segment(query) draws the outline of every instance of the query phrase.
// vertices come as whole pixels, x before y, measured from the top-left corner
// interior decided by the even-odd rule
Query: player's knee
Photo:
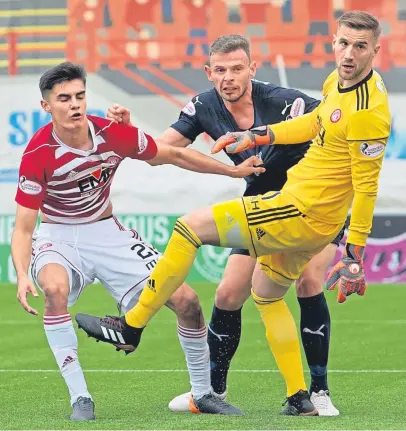
[[[250,286],[244,286],[236,284],[232,284],[226,280],[223,279],[219,285],[216,291],[215,299],[215,303],[216,307],[223,310],[234,311],[240,309],[244,304],[247,299],[250,295]]]
[[[45,300],[45,307],[47,311],[57,311],[61,309],[66,309],[69,292],[69,287],[64,280],[50,280],[43,285],[42,288],[44,294]]]
[[[65,270],[59,266],[55,267],[47,264],[40,272],[38,276],[38,280],[41,288],[43,291],[45,299],[45,307],[47,311],[55,311],[62,308],[65,309],[67,304],[69,293],[69,279]]]
[[[193,233],[197,233],[195,232],[198,228],[198,225],[196,221],[196,217],[195,216],[194,218],[192,213],[190,213],[180,217],[176,220],[186,225],[189,229],[193,231]]]
[[[296,282],[297,296],[300,297],[309,297],[314,296],[322,292],[323,288],[324,278],[325,274],[324,271],[324,267],[320,267],[316,266],[306,268],[305,270]]]
[[[186,289],[182,289],[182,291],[174,297],[170,298],[173,305],[174,310],[178,317],[184,320],[195,319],[200,316],[202,312],[201,307],[198,296],[194,290],[190,288]]]

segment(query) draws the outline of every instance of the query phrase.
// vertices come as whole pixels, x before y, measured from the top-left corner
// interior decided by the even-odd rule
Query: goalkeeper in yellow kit
[[[282,301],[287,289],[299,276],[310,259],[334,239],[342,227],[352,205],[352,212],[348,238],[342,258],[329,275],[327,286],[331,290],[338,286],[338,302],[344,302],[353,292],[364,296],[366,284],[363,268],[363,252],[371,227],[380,171],[391,123],[386,90],[381,78],[372,68],[372,62],[379,49],[380,25],[373,15],[357,11],[342,15],[333,43],[338,68],[326,80],[323,87],[323,101],[315,111],[293,120],[244,132],[228,134],[217,140],[211,152],[215,153],[225,148],[228,153],[240,152],[258,145],[280,145],[313,141],[305,157],[288,171],[287,182],[280,192],[270,192],[261,196],[238,199],[193,212],[179,219],[164,254],[153,271],[137,305],[122,318],[117,318],[114,325],[111,318],[106,320],[84,315],[77,315],[78,324],[90,335],[104,342],[102,327],[119,332],[126,344],[119,346],[129,351],[137,347],[144,327],[186,278],[201,245],[206,244],[247,249],[259,260],[252,279],[252,295],[266,327],[268,340],[272,337],[272,325],[285,325],[272,305]],[[309,399],[303,377],[298,340],[285,345],[287,359],[295,370],[288,385],[295,393],[288,394],[288,406],[284,414],[312,415],[317,414]]]

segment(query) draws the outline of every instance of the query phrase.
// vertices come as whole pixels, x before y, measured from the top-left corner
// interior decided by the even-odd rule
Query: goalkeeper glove
[[[211,151],[212,155],[220,151],[225,148],[227,153],[234,154],[253,148],[257,145],[263,145],[272,144],[274,140],[274,136],[269,126],[262,126],[242,132],[229,132],[217,139]]]
[[[327,281],[327,290],[334,290],[338,284],[338,290],[337,301],[341,303],[345,302],[348,296],[354,293],[363,296],[365,293],[367,286],[366,278],[365,278],[363,261],[364,247],[346,243],[345,251],[340,261],[334,266],[329,275]]]

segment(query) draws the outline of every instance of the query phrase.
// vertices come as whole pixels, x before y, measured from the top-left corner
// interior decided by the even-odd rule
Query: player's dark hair
[[[44,99],[48,91],[52,90],[55,85],[66,81],[70,81],[78,79],[82,81],[86,86],[86,72],[84,68],[80,65],[69,62],[64,62],[44,72],[40,79],[39,86],[42,96]]]
[[[210,56],[216,53],[228,53],[236,51],[240,49],[244,50],[248,57],[248,60],[251,61],[249,41],[244,37],[240,35],[236,34],[231,34],[233,35],[228,35],[222,36],[216,39],[211,46],[209,56]]]
[[[345,13],[339,18],[338,22],[339,28],[343,25],[356,30],[370,30],[373,32],[375,39],[378,39],[381,33],[381,27],[379,22],[375,16],[366,12],[362,11],[351,11],[346,13]]]

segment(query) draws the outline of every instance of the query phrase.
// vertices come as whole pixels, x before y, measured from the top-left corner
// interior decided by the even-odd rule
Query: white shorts
[[[38,274],[45,265],[52,263],[59,264],[65,268],[69,276],[70,292],[68,300],[68,306],[73,305],[85,287],[93,283],[95,279],[99,280],[117,303],[120,311],[124,312],[133,307],[136,303],[147,279],[161,254],[151,245],[143,241],[136,231],[124,228],[115,217],[111,217],[94,223],[75,225],[68,225],[41,223],[34,236],[31,269],[33,279],[38,286]]]

